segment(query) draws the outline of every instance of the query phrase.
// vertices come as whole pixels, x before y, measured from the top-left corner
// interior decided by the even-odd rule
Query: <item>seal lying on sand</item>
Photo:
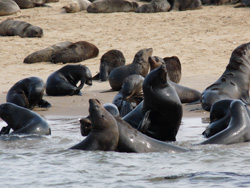
[[[0,3],[0,16],[2,16],[14,14],[20,11],[20,9],[18,5],[17,5],[15,1],[11,0],[1,0]]]
[[[139,5],[135,2],[131,2],[126,0],[97,0],[99,1],[94,1],[92,4],[87,7],[87,12],[90,13],[104,13],[121,12],[134,12],[138,6]]]
[[[241,0],[201,0],[203,6],[204,5],[212,5],[213,4],[218,5],[231,4],[235,4]]]
[[[222,75],[218,80],[208,87],[202,92],[202,96],[201,103],[203,109],[209,111],[212,105],[217,101],[224,99],[239,99],[248,105],[250,105],[249,93],[250,75],[250,43],[245,43],[236,48],[232,53],[229,63],[226,68],[226,69]]]
[[[171,10],[178,11],[192,10],[197,9],[201,9],[202,7],[202,5],[201,0],[174,0],[173,6],[172,6]]]
[[[13,85],[8,92],[6,98],[7,102],[10,102],[22,107],[32,109],[36,106],[42,107],[43,108],[47,108],[52,107],[50,103],[42,99],[44,95],[45,85],[42,79],[37,77],[30,77],[23,79]]]
[[[235,8],[246,7],[250,7],[250,0],[244,0],[240,1],[240,0],[239,1],[235,0],[233,1],[238,1],[234,3],[240,3],[236,5]]]
[[[32,8],[39,6],[46,6],[45,3],[57,2],[60,0],[14,0],[18,5],[21,9],[25,9]]]
[[[216,134],[205,141],[200,144],[232,144],[246,142],[250,141],[250,119],[249,114],[250,114],[249,110],[245,104],[241,101],[239,100],[235,100],[231,103],[230,107],[231,115],[231,119],[229,124],[227,128]]]
[[[139,125],[138,130],[147,135],[156,139],[163,141],[175,141],[176,137],[181,121],[183,113],[181,102],[178,95],[177,95],[176,91],[168,79],[166,65],[164,64],[152,71],[147,75],[143,83],[143,88],[144,98],[142,111],[145,115],[143,120],[141,124]]]
[[[72,13],[79,12],[85,10],[87,10],[87,8],[91,3],[90,1],[86,0],[73,0],[72,3],[71,3],[68,5],[63,7],[67,13]]]
[[[56,63],[61,63],[59,62],[66,63],[72,63],[84,61],[84,60],[96,57],[99,53],[99,49],[93,44],[86,41],[79,41],[75,43],[74,43],[63,49],[52,54],[51,61],[51,62]]]
[[[112,89],[118,91],[121,89],[123,82],[126,77],[130,75],[137,74],[141,75],[144,77],[148,74],[149,68],[148,58],[152,55],[153,51],[152,47],[147,49],[143,49],[136,53],[136,54],[132,63],[124,66],[118,67],[112,70],[109,76],[109,82]]]
[[[4,126],[0,132],[0,136],[2,134],[8,134],[11,128],[14,131],[10,133],[13,134],[32,134],[45,135],[49,135],[51,134],[51,130],[48,124],[41,116],[34,112],[25,108],[16,105],[12,103],[4,103],[0,105],[0,117],[8,124],[5,128]]]
[[[150,3],[144,4],[138,7],[135,12],[138,13],[152,13],[161,12],[165,12],[169,11],[171,7],[170,3],[166,0],[154,0],[150,1]]]
[[[39,26],[34,26],[29,23],[22,21],[20,21],[9,19],[6,20],[1,22],[0,25],[0,35],[5,36],[17,36],[15,35],[22,37],[22,38],[27,37],[41,37],[43,36],[43,32],[42,28],[38,27]]]
[[[101,58],[100,63],[99,69],[99,73],[93,77],[93,81],[94,80],[106,81],[108,78],[111,71],[115,68],[125,65],[125,58],[122,52],[114,49],[115,50],[110,50],[104,54],[103,55]]]
[[[83,141],[72,147],[69,149],[90,150],[115,151],[118,145],[119,137],[119,132],[117,123],[114,117],[102,106],[98,100],[94,99],[90,99],[89,102],[89,110],[92,126],[91,132],[88,135]]]
[[[87,66],[81,65],[67,65],[51,74],[48,78],[46,84],[46,93],[51,96],[75,95],[81,95],[81,91],[80,91],[83,87],[85,83],[91,86],[92,84],[92,76],[90,71]],[[82,82],[81,83],[78,87],[77,84],[80,80]]]

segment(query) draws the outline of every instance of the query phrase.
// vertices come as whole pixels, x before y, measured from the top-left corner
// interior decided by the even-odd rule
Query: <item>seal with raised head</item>
[[[245,104],[241,101],[239,100],[235,100],[231,103],[230,107],[231,115],[231,119],[229,124],[227,128],[216,134],[205,141],[200,144],[232,144],[246,142],[250,141],[250,118],[249,114],[250,114],[249,110]]]
[[[43,108],[47,108],[52,107],[50,103],[43,99],[45,87],[44,81],[41,78],[37,77],[29,77],[24,79],[23,79],[14,84],[9,90],[6,97],[6,101],[9,102],[13,103],[19,106],[27,108],[32,109],[36,106]]]
[[[19,21],[11,19],[6,19],[0,23],[0,35],[5,36],[19,36],[23,38],[28,37],[42,37],[43,35],[43,29],[37,26],[35,26],[31,24],[24,21]]]
[[[87,7],[87,12],[90,13],[104,13],[121,12],[134,12],[138,6],[139,5],[135,2],[133,2],[126,0],[97,0],[99,1],[94,1],[92,4]]]
[[[173,11],[183,11],[188,10],[201,9],[202,7],[202,5],[201,0],[174,0],[173,5],[171,9]]]
[[[30,64],[38,62],[51,62],[52,55],[66,48],[72,44],[74,43],[67,41],[64,42],[61,42],[53,45],[41,50],[39,50],[30,54],[24,59],[23,63]]]
[[[202,93],[201,105],[204,110],[210,111],[211,106],[217,101],[224,99],[239,99],[248,105],[250,105],[249,93],[250,75],[250,43],[246,43],[239,46],[233,50],[229,63],[226,68],[226,69],[220,78],[215,82],[204,90]]]
[[[169,81],[167,74],[167,69],[165,64],[152,71],[147,75],[143,83],[143,88],[144,98],[142,111],[145,115],[143,119],[141,124],[139,125],[138,130],[149,136],[162,141],[175,141],[180,125],[183,113],[182,106],[181,102],[177,93],[175,89]]]
[[[0,3],[0,16],[2,16],[14,14],[20,11],[20,7],[17,5],[15,1],[11,0],[1,0]]]
[[[89,102],[89,110],[92,126],[90,133],[88,135],[84,140],[69,149],[89,150],[91,151],[95,150],[110,151],[114,151],[117,149],[119,138],[119,132],[117,123],[114,117],[102,106],[98,100],[94,99],[90,99]]]
[[[166,0],[153,0],[151,1],[149,2],[151,3],[147,3],[142,5],[137,8],[135,12],[138,13],[152,13],[161,12],[165,12],[169,11],[171,7],[170,3]]]
[[[72,13],[79,12],[85,10],[87,10],[87,8],[91,3],[90,1],[86,0],[73,0],[70,4],[63,7],[67,13]]]
[[[79,91],[83,88],[84,84],[90,85],[91,87],[92,83],[92,76],[90,71],[89,68],[83,65],[67,65],[51,74],[47,79],[46,86],[46,91],[47,95],[54,96],[75,95],[81,95],[81,91]],[[79,81],[81,82],[79,86],[76,85]]]
[[[111,71],[115,68],[125,65],[125,58],[123,54],[120,50],[112,49],[114,50],[110,50],[104,54],[103,55],[101,58],[100,63],[99,69],[99,73],[94,76],[93,79],[94,80],[106,81],[108,78]]]
[[[153,52],[153,49],[151,48],[146,48],[148,49],[143,49],[137,52],[134,57],[133,62],[130,64],[119,67],[116,68],[112,70],[109,76],[109,82],[112,89],[118,91],[121,89],[124,80],[128,75],[138,74],[144,77],[148,74],[150,64],[149,66],[148,57],[151,56]]]
[[[16,105],[12,103],[4,103],[0,105],[0,118],[4,120],[8,125],[7,126],[2,128],[0,132],[0,134],[9,134],[9,133],[12,128],[13,132],[10,133],[13,134],[30,134],[45,135],[49,135],[51,134],[51,130],[46,120],[36,113],[30,110]]]
[[[63,49],[52,54],[51,61],[51,62],[56,63],[74,63],[83,61],[87,59],[93,58],[98,56],[99,52],[99,49],[93,44],[86,41],[79,41],[70,45],[64,49]]]

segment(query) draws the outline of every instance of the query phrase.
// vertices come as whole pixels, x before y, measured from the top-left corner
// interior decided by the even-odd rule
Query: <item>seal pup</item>
[[[122,52],[120,50],[112,49],[114,50],[110,50],[104,54],[103,55],[101,58],[100,63],[99,69],[99,73],[98,73],[93,77],[93,81],[94,80],[106,81],[108,78],[111,71],[115,68],[122,66],[124,66],[126,61],[124,56]]]
[[[0,23],[0,35],[5,36],[19,36],[23,38],[28,37],[42,37],[43,35],[43,29],[37,26],[33,26],[32,24],[22,21],[19,21],[11,19],[6,19]]]
[[[51,74],[47,79],[46,84],[46,91],[47,95],[52,96],[58,96],[71,95],[69,96],[76,95],[81,95],[81,91],[79,91],[83,88],[84,84],[90,85],[91,87],[92,83],[92,76],[90,71],[89,68],[83,65],[67,65]],[[77,84],[80,80],[81,82],[79,86],[77,86]]]
[[[87,8],[87,12],[90,13],[104,13],[121,12],[134,12],[138,6],[139,5],[135,2],[133,2],[125,0],[99,0],[95,1],[90,5]]]
[[[143,92],[142,87],[144,79],[144,77],[140,75],[136,74],[132,75],[131,75],[125,78],[123,83],[122,88],[117,94],[114,98],[112,102],[114,104],[117,106],[120,112],[120,116],[122,117],[124,116],[135,108],[143,99]]]
[[[184,11],[188,10],[201,9],[202,7],[202,5],[201,0],[174,0],[173,5],[171,9],[171,11]]]
[[[91,3],[90,1],[86,0],[73,0],[70,4],[63,7],[67,13],[72,13],[79,12],[85,10],[87,10],[87,8]]]
[[[84,60],[96,57],[99,53],[99,49],[93,44],[86,41],[79,41],[70,45],[64,49],[63,49],[52,54],[51,61],[51,62],[56,63],[61,63],[59,62],[66,63],[74,63],[84,61]]]
[[[42,79],[38,77],[30,77],[23,79],[14,84],[9,90],[6,97],[6,101],[9,102],[13,103],[17,105],[25,108],[32,109],[36,106],[43,108],[47,108],[52,107],[50,103],[43,99],[42,99],[44,95],[45,85]]]
[[[167,74],[167,69],[165,64],[162,64],[161,66],[154,70],[149,73],[146,77],[143,83],[143,87],[144,99],[143,104],[142,111],[145,115],[143,119],[138,128],[141,132],[149,136],[162,141],[176,141],[176,136],[179,129],[183,113],[182,106],[181,102],[177,93],[175,89],[169,81]]]
[[[161,12],[165,12],[169,11],[171,7],[170,3],[166,0],[153,0],[151,1],[149,2],[151,3],[147,3],[142,5],[137,8],[135,12],[138,13],[152,13]]]
[[[9,133],[12,128],[13,132],[10,133],[12,134],[30,134],[45,135],[49,135],[51,134],[51,130],[46,120],[36,113],[30,110],[16,105],[12,103],[7,103],[0,104],[0,117],[8,124],[7,126],[2,128],[0,132],[0,135],[6,134],[10,134]]]
[[[227,128],[216,134],[200,144],[227,144],[225,145],[232,144],[246,142],[250,141],[250,123],[249,110],[245,104],[242,101],[238,100],[234,100],[231,104],[230,106],[231,118],[230,122]]]
[[[114,151],[117,149],[119,138],[119,132],[117,123],[114,117],[102,106],[98,100],[94,99],[90,99],[89,102],[89,110],[92,126],[90,133],[88,135],[84,140],[69,149],[89,150],[91,151],[95,150],[110,151]]]
[[[11,0],[1,0],[0,3],[0,16],[4,16],[14,14],[20,11],[20,9],[18,5],[17,5],[15,1]]]
[[[135,74],[138,74],[144,77],[148,74],[149,68],[148,58],[152,55],[153,51],[153,49],[151,48],[145,48],[147,49],[143,49],[137,52],[134,57],[133,62],[130,64],[119,67],[116,68],[112,70],[109,76],[109,83],[112,89],[116,91],[119,91],[121,88],[124,80],[127,76]]]
[[[208,87],[202,92],[202,96],[201,103],[203,110],[210,111],[211,106],[217,101],[224,99],[239,99],[248,105],[250,104],[249,94],[250,74],[250,43],[246,43],[239,46],[233,50],[229,63],[226,68],[226,69],[222,75],[218,80]]]
[[[61,42],[53,45],[44,49],[40,50],[37,51],[30,54],[24,59],[23,63],[30,64],[38,62],[51,62],[51,58],[53,54],[62,50],[66,48],[72,44],[74,43],[67,41],[63,42]]]

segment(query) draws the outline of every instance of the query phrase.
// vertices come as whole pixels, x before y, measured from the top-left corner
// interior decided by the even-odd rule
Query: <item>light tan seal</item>
[[[91,3],[90,1],[86,0],[73,0],[71,3],[63,7],[67,13],[72,13],[79,12],[85,10],[87,10],[87,8]]]

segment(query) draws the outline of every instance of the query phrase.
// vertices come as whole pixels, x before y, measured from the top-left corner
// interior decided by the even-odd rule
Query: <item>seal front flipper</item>
[[[50,108],[52,105],[47,101],[43,99],[42,99],[37,103],[38,107],[43,108]]]
[[[107,63],[104,61],[103,61],[100,66],[100,76],[99,77],[100,81],[106,81],[108,78],[108,66],[105,64],[109,64]]]
[[[137,129],[139,131],[145,134],[150,126],[151,122],[151,119],[150,121],[149,117],[151,110],[150,110],[146,112],[143,119],[142,120],[139,125]]]
[[[2,127],[1,132],[0,130],[0,135],[7,134],[9,134],[11,127],[9,125],[5,127]]]

